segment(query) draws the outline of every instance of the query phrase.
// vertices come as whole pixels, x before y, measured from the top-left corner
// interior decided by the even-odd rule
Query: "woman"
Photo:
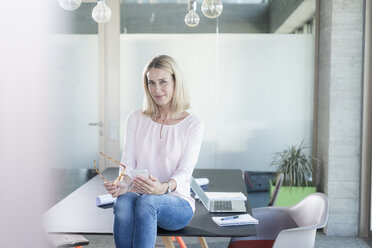
[[[199,119],[186,111],[189,107],[189,101],[182,75],[174,59],[165,55],[154,57],[146,66],[143,73],[143,85],[145,93],[143,110],[136,110],[127,117],[125,144],[123,150],[122,163],[127,166],[122,181],[115,185],[110,182],[105,183],[106,188],[113,197],[118,197],[114,207],[114,236],[116,247],[128,247],[145,248],[154,247],[157,234],[157,226],[167,230],[177,230],[186,226],[191,219],[195,210],[195,204],[194,199],[190,197],[190,186],[189,181],[198,158],[202,140],[203,126]],[[138,175],[132,178],[130,173],[134,169],[147,169],[149,176]]]

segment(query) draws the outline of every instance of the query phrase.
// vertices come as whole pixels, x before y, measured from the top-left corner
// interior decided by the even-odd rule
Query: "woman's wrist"
[[[167,182],[163,183],[162,184],[162,190],[163,194],[167,194],[169,185],[168,184]]]
[[[176,184],[175,180],[171,179],[166,183],[165,182],[166,188],[164,194],[168,194],[172,192],[176,188]]]

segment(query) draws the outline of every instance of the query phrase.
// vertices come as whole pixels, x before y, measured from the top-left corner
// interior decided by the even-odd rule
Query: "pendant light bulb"
[[[196,12],[197,4],[196,5],[196,0],[190,0],[189,3],[188,8],[189,10],[184,19],[187,26],[192,27],[194,27],[198,25],[200,20],[199,16]]]
[[[202,13],[208,18],[212,18],[210,19],[217,18],[222,13],[223,7],[221,0],[204,0],[201,7]]]
[[[194,27],[198,25],[200,20],[199,16],[195,11],[191,10],[186,14],[185,19],[186,26],[187,25],[190,27]]]
[[[77,9],[81,4],[81,0],[58,0],[60,6],[64,9],[70,11]]]
[[[92,18],[98,23],[105,23],[109,21],[111,17],[111,12],[110,8],[106,5],[105,0],[98,0],[97,3],[97,4],[93,9],[92,14]]]

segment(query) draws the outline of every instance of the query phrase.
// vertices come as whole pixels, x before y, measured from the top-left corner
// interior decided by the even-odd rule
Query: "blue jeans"
[[[191,207],[187,201],[179,197],[166,194],[162,195],[141,195],[131,192],[119,196],[114,206],[114,237],[116,248],[132,247],[139,248],[151,248],[155,246],[157,231],[157,226],[167,230],[179,230],[186,226],[193,216],[193,212]]]

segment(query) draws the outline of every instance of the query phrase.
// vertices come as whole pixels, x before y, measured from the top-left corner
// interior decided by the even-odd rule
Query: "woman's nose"
[[[162,89],[161,85],[160,84],[156,84],[156,89],[155,87],[156,91],[161,91]]]

